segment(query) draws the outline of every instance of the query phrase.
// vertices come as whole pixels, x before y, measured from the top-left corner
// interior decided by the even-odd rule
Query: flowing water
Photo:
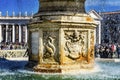
[[[118,61],[119,62],[109,61],[100,61],[96,60],[95,67],[93,70],[81,70],[77,75],[76,72],[72,73],[74,72],[66,74],[53,74],[53,73],[51,74],[39,73],[31,71],[25,70],[24,67],[27,62],[28,61],[13,61],[2,59],[4,60],[0,60],[0,80],[114,80],[112,79],[119,80],[120,78],[120,62]]]

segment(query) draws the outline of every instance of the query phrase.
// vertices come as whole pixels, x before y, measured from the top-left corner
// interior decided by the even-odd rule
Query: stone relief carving
[[[94,31],[91,31],[90,43],[91,47],[90,53],[90,57],[93,57],[94,55]]]
[[[91,31],[91,35],[90,42],[91,40],[91,45],[94,46],[94,31]]]
[[[85,35],[84,34],[80,32],[75,30],[76,31],[73,31],[69,32],[65,31],[65,37],[64,37],[66,41],[65,42],[65,48],[66,56],[74,60],[78,59],[79,58],[84,55],[84,52],[82,51],[85,51],[85,39],[84,41]]]
[[[52,37],[48,37],[46,44],[44,44],[45,50],[46,50],[44,56],[45,58],[54,56],[54,54],[56,50],[55,46],[54,45],[54,39]]]
[[[49,61],[50,60],[54,62],[55,61],[59,61],[57,60],[58,58],[56,53],[57,51],[57,47],[56,49],[57,43],[57,36],[56,32],[52,31],[44,31],[43,34],[43,41],[44,45],[43,43],[44,48],[43,55],[43,60],[45,61]]]
[[[81,54],[82,52],[82,57],[87,57],[88,53],[87,55],[88,52],[88,48],[87,50],[88,42],[87,44],[88,40],[88,35],[87,37],[88,33],[87,35],[88,32],[86,31],[82,31],[84,32],[80,32],[80,33],[82,37],[81,45],[82,47]]]

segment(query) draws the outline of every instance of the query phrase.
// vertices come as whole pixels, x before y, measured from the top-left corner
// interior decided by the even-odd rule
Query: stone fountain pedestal
[[[94,44],[95,34],[94,36],[96,24],[94,21],[88,14],[84,13],[83,14],[84,10],[81,9],[82,13],[78,12],[76,14],[73,10],[73,13],[72,10],[68,10],[66,13],[65,11],[61,12],[59,9],[59,5],[57,5],[58,11],[54,10],[54,8],[49,9],[51,10],[46,10],[46,8],[52,6],[52,3],[55,7],[59,0],[46,0],[40,0],[42,9],[34,17],[29,25],[29,46],[31,51],[29,53],[29,62],[37,62],[37,65],[33,67],[33,70],[39,72],[49,72],[64,73],[73,71],[77,71],[77,72],[81,69],[90,69],[94,67]],[[85,0],[83,0],[79,3],[83,4]],[[48,1],[49,5],[50,6],[45,5],[46,3],[47,5],[47,1]],[[63,0],[63,2],[66,2],[68,0]],[[75,1],[73,0],[71,1],[71,3]]]

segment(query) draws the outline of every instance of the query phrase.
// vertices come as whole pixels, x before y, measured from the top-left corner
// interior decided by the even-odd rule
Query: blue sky
[[[27,11],[28,13],[29,14],[33,13],[31,12],[36,13],[38,11],[39,3],[38,5],[38,0],[0,0],[0,10],[2,13],[2,15],[5,15],[7,10],[10,16],[11,15],[13,11],[14,11],[16,15],[20,12],[23,14]]]
[[[105,12],[116,11],[120,11],[120,0],[86,0],[86,10],[89,11],[93,9],[97,11],[98,12]]]
[[[10,16],[14,10],[15,14],[16,12],[16,16],[19,12],[22,12],[23,15],[27,10],[28,14],[31,14],[32,12],[35,13],[37,12],[39,7],[38,0],[0,0],[0,10],[2,13],[2,15],[5,15],[7,10],[8,11]],[[95,10],[98,12],[103,12],[112,11],[116,11],[120,10],[120,0],[86,0],[85,6],[86,10],[86,12],[87,12],[94,9]]]

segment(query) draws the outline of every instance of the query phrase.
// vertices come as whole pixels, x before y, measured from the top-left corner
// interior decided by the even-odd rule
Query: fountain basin
[[[108,59],[110,60],[104,59],[95,59],[95,66],[93,69],[83,70],[82,68],[80,72],[78,71],[70,73],[55,73],[57,74],[49,73],[44,73],[29,71],[24,69],[23,64],[25,65],[28,62],[24,61],[26,62],[20,61],[7,61],[9,60],[0,61],[0,64],[2,64],[2,66],[0,66],[0,79],[3,80],[16,80],[16,79],[20,80],[24,79],[22,80],[40,80],[38,79],[47,80],[59,80],[57,79],[62,80],[87,80],[91,79],[92,80],[119,80],[120,78],[120,72],[119,68],[120,66],[120,62],[114,62],[115,59]],[[5,65],[9,65],[12,64],[14,65],[8,66]],[[12,66],[12,70],[11,68]]]

